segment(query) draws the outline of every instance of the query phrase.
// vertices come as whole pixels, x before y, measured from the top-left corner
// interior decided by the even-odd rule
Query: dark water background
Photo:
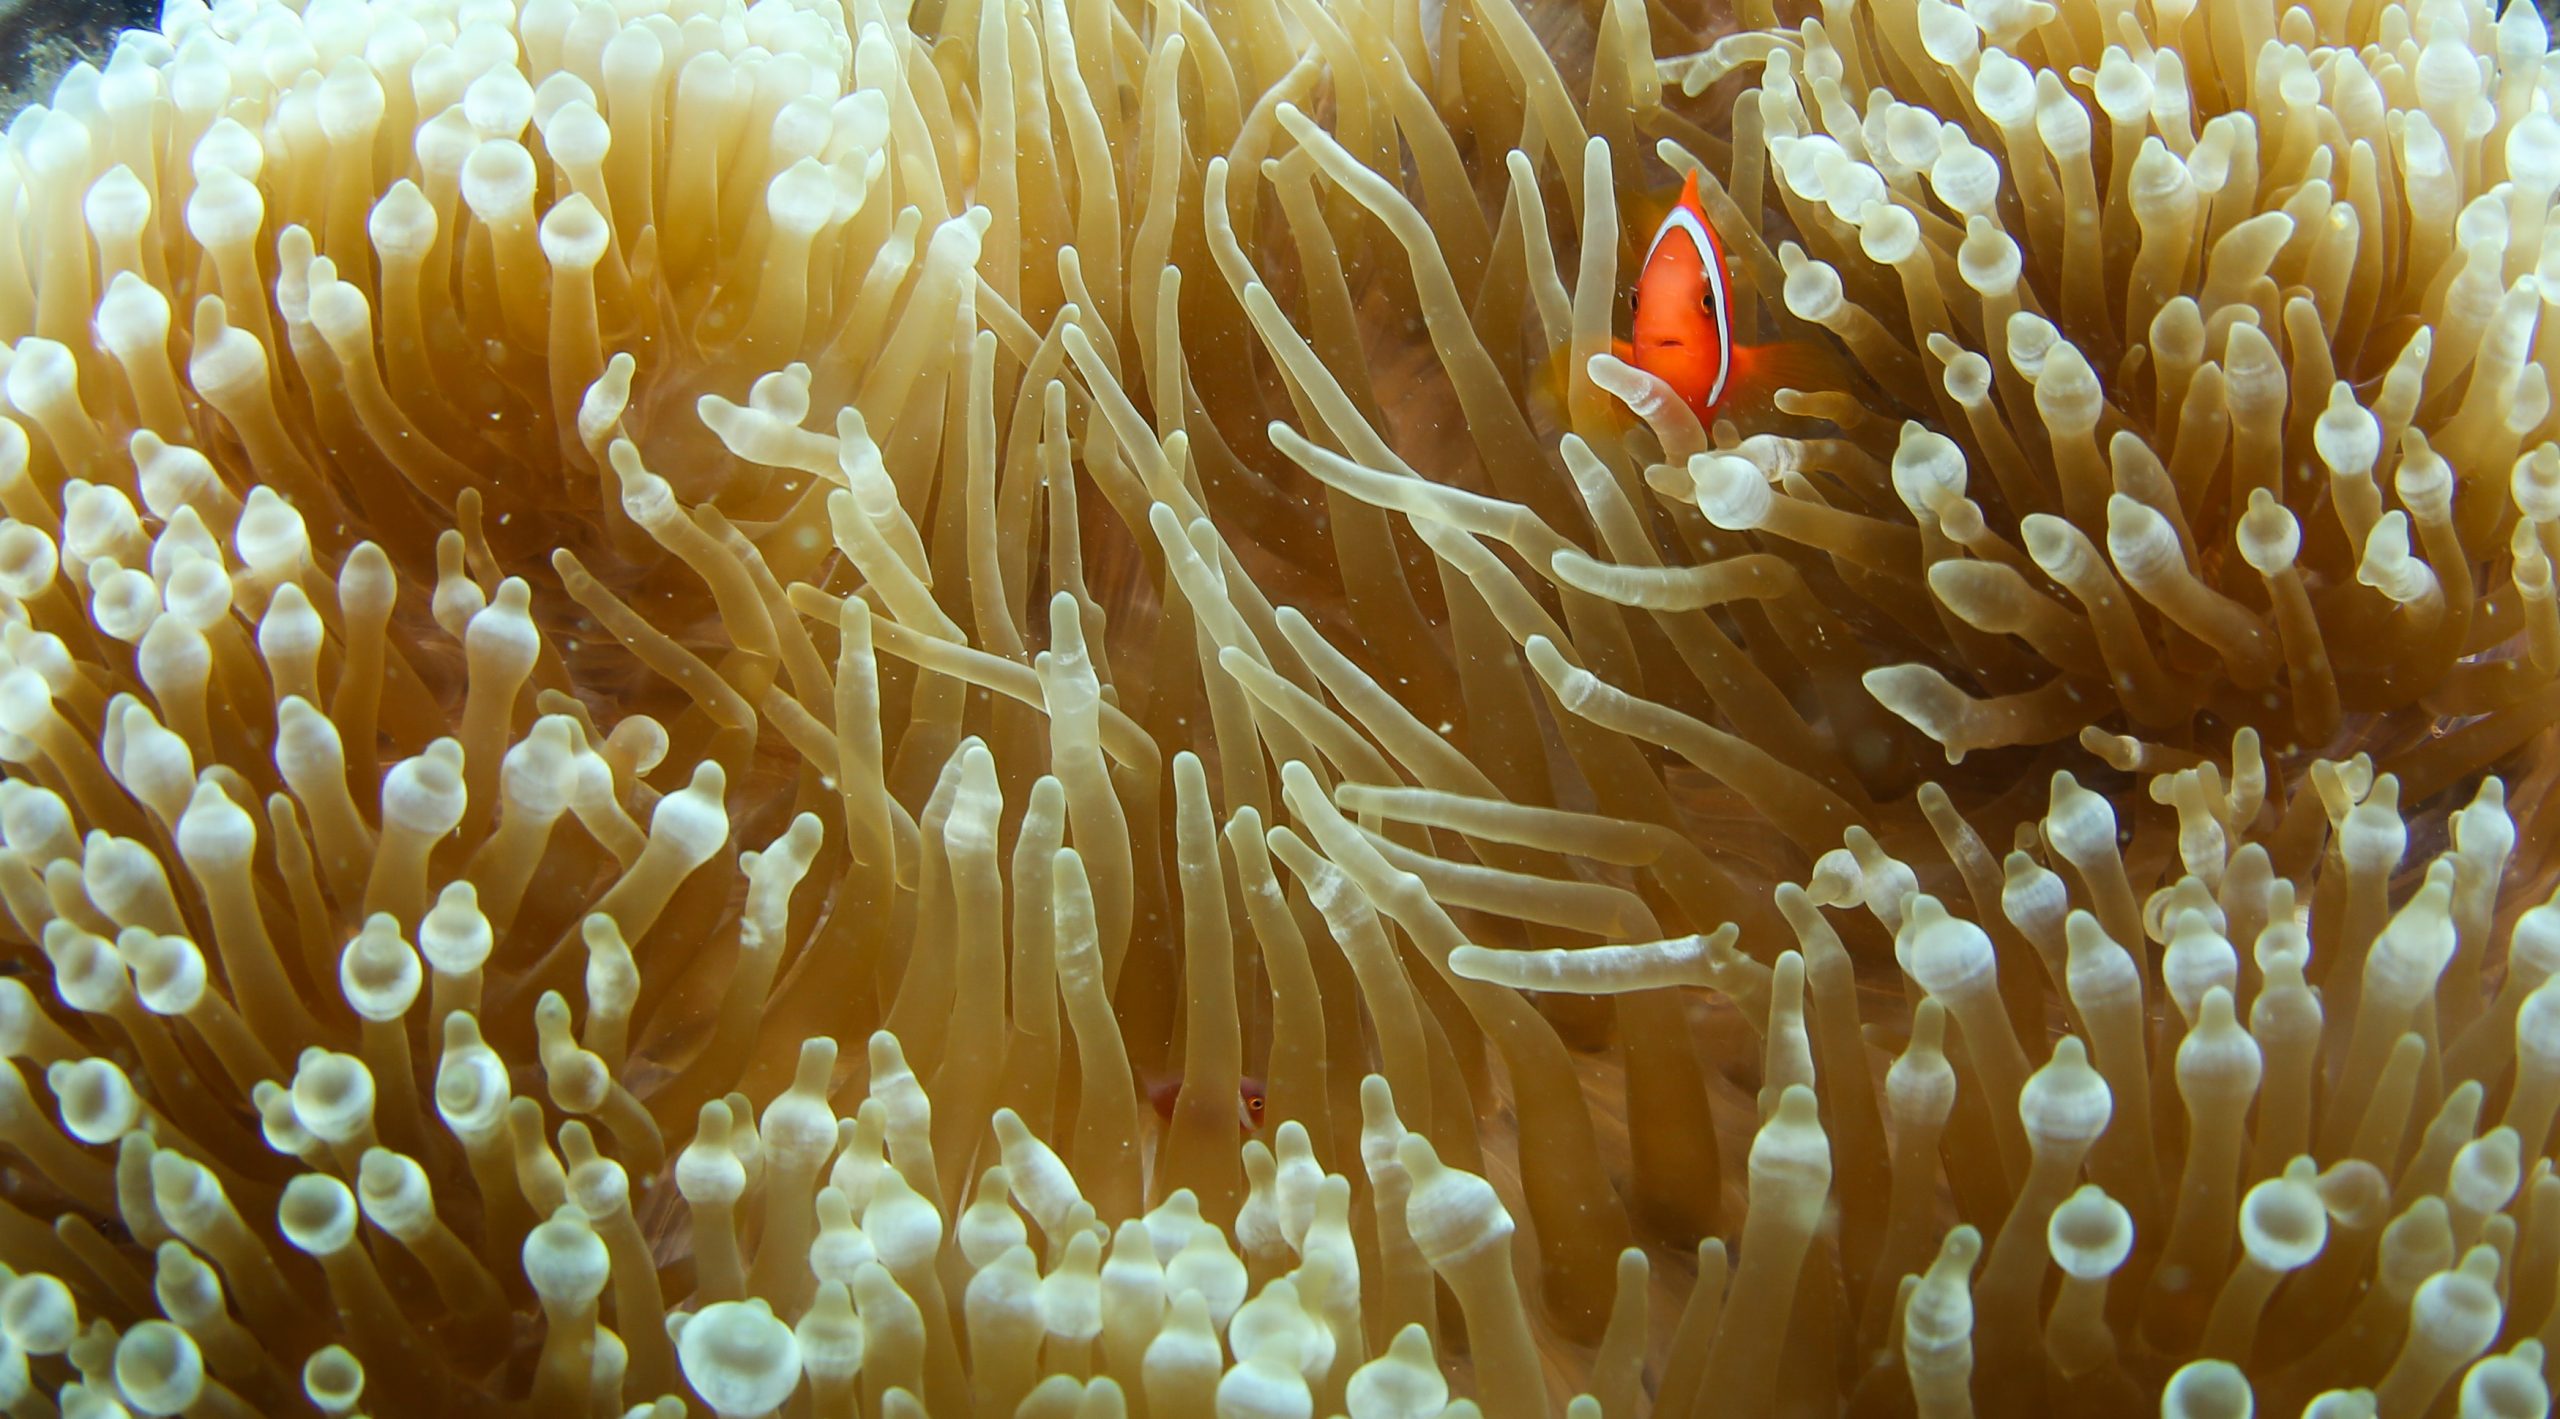
[[[159,0],[0,0],[0,119],[11,117],[30,103],[47,97],[60,74],[81,58],[103,56],[113,35],[125,28],[156,23],[160,9]]]

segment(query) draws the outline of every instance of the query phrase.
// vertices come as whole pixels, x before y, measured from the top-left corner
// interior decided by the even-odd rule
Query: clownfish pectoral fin
[[[1571,348],[1569,343],[1559,343],[1531,372],[1524,393],[1529,410],[1543,423],[1563,424],[1571,375]]]
[[[1570,390],[1575,370],[1572,345],[1567,341],[1556,346],[1537,369],[1528,392],[1530,407],[1552,424],[1562,426],[1569,422]],[[1608,352],[1621,362],[1633,364],[1636,350],[1628,340],[1612,338]]]
[[[1867,383],[1853,371],[1847,360],[1827,342],[1805,339],[1762,345],[1737,347],[1733,353],[1732,372],[1715,412],[1771,409],[1778,390],[1791,389],[1803,392],[1857,390]]]

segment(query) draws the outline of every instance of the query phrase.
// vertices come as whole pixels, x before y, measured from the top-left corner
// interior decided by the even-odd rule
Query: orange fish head
[[[1722,400],[1732,361],[1727,284],[1721,242],[1700,205],[1694,171],[1684,185],[1681,201],[1666,215],[1649,248],[1637,285],[1632,332],[1635,366],[1664,380],[1705,421]]]

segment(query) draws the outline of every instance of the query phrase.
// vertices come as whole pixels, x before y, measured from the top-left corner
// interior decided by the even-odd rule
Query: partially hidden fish
[[[1261,1082],[1248,1075],[1240,1079],[1238,1090],[1237,1116],[1241,1134],[1248,1137],[1262,1128],[1266,1106],[1265,1090]],[[1147,1088],[1149,1100],[1160,1117],[1169,1122],[1173,1115],[1182,1083],[1178,1077],[1154,1081]]]
[[[1695,172],[1688,174],[1679,198],[1657,228],[1640,270],[1634,297],[1632,340],[1621,359],[1664,380],[1706,425],[1727,410],[1766,410],[1779,388],[1818,390],[1839,383],[1839,362],[1828,346],[1812,339],[1742,345],[1733,338],[1730,268],[1721,236],[1700,200]]]
[[[1705,426],[1725,415],[1768,412],[1779,389],[1816,390],[1841,387],[1847,380],[1838,357],[1825,343],[1808,339],[1752,344],[1737,343],[1733,333],[1734,287],[1723,239],[1700,199],[1695,172],[1686,176],[1679,197],[1658,224],[1641,260],[1632,300],[1632,340],[1613,340],[1611,351],[1619,360],[1663,380]],[[1559,350],[1550,365],[1549,383],[1560,392],[1565,376],[1566,351]]]

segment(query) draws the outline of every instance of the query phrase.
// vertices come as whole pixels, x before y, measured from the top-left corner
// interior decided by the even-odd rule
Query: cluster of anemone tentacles
[[[1673,6],[1468,0],[181,0],[8,127],[0,219],[0,1413],[1429,1417],[2087,1413],[2541,1416],[2560,1339],[2560,918],[2537,745],[2560,712],[2560,459],[2542,295],[2560,296],[2560,69],[2532,7],[2465,0],[1869,0],[1707,39]],[[1847,381],[1712,429],[1607,349],[1662,173],[1693,171],[1736,260],[1741,338],[1827,341]]]

